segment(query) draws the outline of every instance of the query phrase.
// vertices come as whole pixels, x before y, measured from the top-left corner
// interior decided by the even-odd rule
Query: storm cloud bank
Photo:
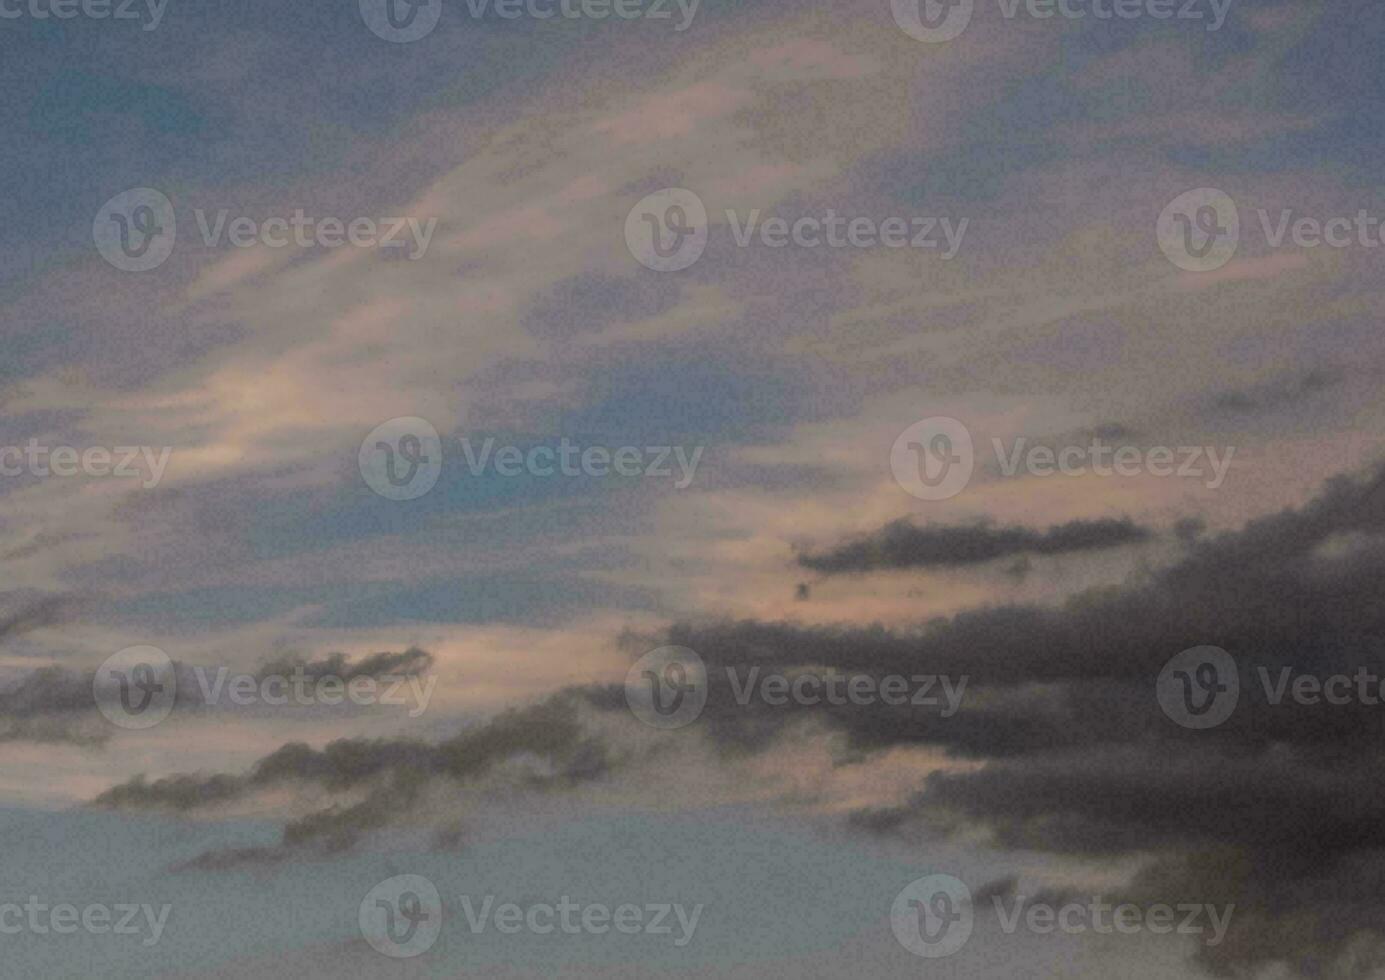
[[[909,630],[806,626],[750,621],[674,625],[660,640],[696,651],[707,667],[708,703],[694,726],[728,754],[767,752],[806,719],[842,734],[853,749],[846,766],[898,745],[930,746],[975,765],[928,774],[906,804],[863,809],[851,821],[865,832],[901,834],[986,830],[995,844],[1075,856],[1141,859],[1144,866],[1124,890],[1154,900],[1236,904],[1226,941],[1195,954],[1210,972],[1234,976],[1279,962],[1307,976],[1362,976],[1379,963],[1385,919],[1385,706],[1370,699],[1271,699],[1263,678],[1385,675],[1385,469],[1364,478],[1336,478],[1313,503],[1250,522],[1241,530],[1193,540],[1177,563],[1112,587],[1088,591],[1056,607],[1010,605],[978,609]],[[412,740],[335,742],[320,751],[288,744],[243,775],[179,776],[116,786],[96,801],[105,806],[185,810],[293,784],[338,792],[367,789],[360,802],[323,811],[285,828],[285,845],[349,846],[360,833],[400,818],[399,800],[438,780],[463,786],[484,773],[525,760],[535,789],[559,789],[614,773],[609,746],[583,723],[583,711],[625,712],[619,687],[567,688],[548,700],[435,744]],[[906,703],[765,704],[738,701],[728,677],[753,668],[784,673],[968,677],[966,697],[952,715]],[[1201,730],[1182,727],[1160,707],[1157,682],[1168,660],[1186,649],[1219,646],[1233,658],[1241,697],[1224,722]]]

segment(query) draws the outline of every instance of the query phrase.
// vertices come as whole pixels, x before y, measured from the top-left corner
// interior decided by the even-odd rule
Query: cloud
[[[89,744],[97,739],[72,727],[70,720],[73,713],[94,708],[89,681],[84,685],[70,673],[56,667],[45,667],[22,675],[16,683],[0,688],[0,741],[69,742]],[[61,621],[73,606],[67,598],[49,597],[40,600],[23,602],[15,609],[0,617],[0,643],[35,629],[53,625]]]
[[[578,689],[569,689],[529,708],[513,709],[439,743],[410,738],[336,740],[317,751],[302,743],[288,743],[240,775],[177,775],[150,781],[141,776],[105,791],[92,802],[99,807],[187,812],[228,803],[281,788],[301,793],[310,786],[334,794],[358,794],[356,802],[337,802],[286,822],[279,847],[270,852],[258,847],[248,852],[217,852],[196,858],[185,867],[218,870],[248,862],[349,850],[367,833],[407,818],[408,810],[436,780],[462,786],[496,774],[532,791],[557,789],[603,777],[610,765],[605,744],[583,725],[580,714],[587,697]]]
[[[410,676],[425,673],[433,666],[434,659],[431,654],[415,647],[397,653],[385,651],[369,655],[352,662],[342,652],[335,652],[316,660],[310,660],[300,655],[287,655],[271,660],[260,667],[256,676],[261,679],[272,676],[288,676],[300,671],[308,678],[337,677],[347,682],[355,677]]]
[[[0,617],[0,641],[40,627],[53,625],[61,620],[66,612],[71,609],[71,600],[66,597],[47,597],[39,600],[24,602],[17,608]]]
[[[1245,413],[1271,411],[1293,405],[1343,381],[1342,372],[1323,369],[1312,369],[1307,371],[1278,378],[1252,388],[1225,391],[1215,397],[1215,406],[1220,410],[1237,413]]]
[[[97,715],[90,677],[85,677],[60,667],[53,666],[31,671],[0,694],[0,741],[63,742],[81,745],[101,744],[109,735]]]
[[[1004,606],[973,610],[911,630],[740,622],[674,625],[657,639],[695,649],[708,666],[708,702],[697,724],[728,762],[802,739],[810,722],[847,738],[837,766],[855,766],[901,745],[941,749],[960,764],[935,766],[906,803],[857,809],[851,823],[876,833],[985,833],[994,844],[1070,856],[1143,861],[1119,892],[1151,901],[1235,903],[1226,942],[1196,952],[1204,968],[1231,976],[1281,962],[1306,975],[1355,976],[1353,964],[1378,962],[1385,909],[1377,884],[1385,863],[1385,804],[1379,748],[1385,723],[1378,704],[1277,705],[1247,696],[1224,725],[1201,732],[1178,728],[1158,708],[1154,682],[1170,656],[1195,645],[1216,644],[1232,653],[1248,691],[1261,667],[1323,675],[1385,668],[1385,472],[1335,480],[1309,505],[1252,521],[1240,530],[1190,540],[1176,563],[1118,586],[1091,590],[1056,607]],[[598,731],[599,716],[626,717],[619,687],[567,688],[533,707],[508,712],[437,744],[411,739],[337,741],[320,750],[288,744],[242,775],[180,776],[117,785],[95,801],[106,807],[193,810],[272,790],[334,794],[339,800],[285,825],[283,854],[328,853],[354,845],[365,833],[409,818],[411,805],[433,784],[487,788],[480,780],[505,774],[505,784],[543,792],[610,777],[625,760]],[[737,704],[725,667],[789,673],[810,669],[879,676],[946,672],[971,678],[962,708],[948,719],[910,706]],[[203,859],[201,867],[225,867],[227,857]],[[625,644],[639,650],[650,638],[631,635]]]
[[[1144,867],[1122,886],[1126,894],[1238,905],[1225,943],[1197,951],[1204,967],[1230,975],[1281,962],[1307,975],[1342,976],[1377,954],[1385,908],[1377,887],[1385,848],[1385,800],[1378,749],[1385,726],[1379,705],[1271,705],[1247,696],[1224,725],[1205,731],[1182,730],[1161,713],[1154,682],[1170,656],[1194,646],[1219,645],[1237,659],[1244,691],[1258,684],[1257,669],[1352,675],[1359,669],[1385,670],[1385,468],[1367,475],[1336,478],[1310,503],[1250,521],[1238,531],[1187,533],[1173,563],[1055,604],[991,605],[907,628],[742,621],[685,622],[627,644],[668,643],[694,648],[709,667],[709,702],[696,726],[728,761],[771,751],[817,730],[840,738],[839,768],[862,765],[897,747],[933,748],[945,756],[903,804],[858,807],[853,823],[879,833],[984,833],[997,845],[1085,858],[1140,859]],[[551,792],[614,779],[627,761],[601,728],[628,718],[619,686],[566,688],[532,707],[512,710],[436,743],[419,738],[339,739],[320,749],[290,742],[240,774],[187,774],[123,782],[96,798],[97,806],[190,813],[254,798],[287,798],[309,809],[290,818],[273,850],[205,855],[188,866],[203,869],[338,853],[384,827],[412,820],[437,791],[458,808],[457,793]],[[943,674],[970,679],[960,710],[949,718],[905,704],[740,705],[726,676],[725,667],[791,673],[810,670],[874,676]],[[1062,552],[1140,533],[1131,522],[1078,522],[1047,530],[893,526],[909,547],[877,558],[871,543],[834,561],[845,568],[904,562],[954,564],[991,554]],[[658,743],[660,753],[697,743],[688,738]]]
[[[1142,541],[1152,532],[1128,519],[1076,520],[1041,531],[1017,526],[998,528],[982,523],[962,526],[916,525],[906,518],[892,522],[872,533],[821,552],[799,554],[797,561],[802,567],[829,575],[887,569],[964,566],[1019,554],[1052,555],[1112,547]]]

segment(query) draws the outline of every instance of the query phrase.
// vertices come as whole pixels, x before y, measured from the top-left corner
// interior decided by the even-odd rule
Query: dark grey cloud
[[[1272,411],[1295,404],[1342,383],[1345,377],[1344,373],[1336,369],[1314,368],[1302,372],[1281,376],[1263,384],[1247,388],[1228,390],[1216,395],[1214,401],[1215,408],[1223,412],[1243,414]]]
[[[1177,540],[1185,544],[1190,544],[1206,531],[1206,521],[1197,517],[1185,517],[1176,521],[1173,527],[1173,532]]]
[[[694,648],[712,666],[752,662],[781,670],[806,663],[871,674],[946,671],[971,675],[968,699],[950,720],[877,705],[819,711],[863,752],[900,744],[926,744],[983,764],[978,768],[934,773],[904,807],[860,811],[852,823],[876,833],[938,833],[985,828],[999,845],[1087,857],[1146,857],[1150,864],[1125,889],[1135,897],[1237,904],[1227,942],[1196,952],[1204,967],[1220,975],[1246,975],[1276,962],[1313,977],[1363,976],[1380,964],[1385,923],[1385,760],[1385,704],[1271,704],[1260,694],[1259,668],[1323,676],[1385,669],[1385,469],[1366,478],[1334,480],[1312,504],[1256,520],[1235,533],[1185,537],[1187,553],[1177,564],[1113,588],[1092,590],[1057,608],[1010,606],[973,611],[914,630],[814,628],[750,622],[677,627],[670,640]],[[1157,706],[1154,683],[1165,661],[1182,650],[1206,644],[1224,647],[1236,660],[1244,695],[1230,718],[1217,728],[1195,732],[1176,726]],[[759,712],[754,721],[709,709],[706,721],[742,751],[773,742],[794,712]]]
[[[45,667],[23,674],[0,689],[0,742],[19,741],[98,745],[109,735],[97,714],[90,677],[58,667]]]
[[[290,676],[300,671],[306,678],[338,677],[345,681],[358,677],[411,676],[425,673],[432,667],[434,660],[431,654],[416,647],[412,647],[400,652],[386,651],[368,655],[353,662],[343,653],[335,652],[314,660],[299,654],[286,654],[267,661],[257,672],[256,676],[261,679],[272,676]]]
[[[1236,904],[1226,941],[1194,953],[1213,974],[1242,977],[1279,963],[1306,977],[1366,977],[1385,949],[1385,704],[1280,704],[1246,695],[1224,724],[1201,732],[1181,728],[1161,712],[1155,680],[1170,657],[1193,646],[1220,645],[1235,659],[1244,692],[1258,687],[1257,668],[1324,675],[1385,668],[1385,467],[1366,477],[1334,479],[1310,504],[1254,520],[1238,531],[1188,536],[1177,563],[1051,606],[1011,605],[977,609],[905,630],[738,621],[676,624],[656,640],[695,649],[708,667],[708,703],[695,725],[727,755],[761,752],[795,736],[805,719],[843,734],[839,765],[850,765],[896,746],[929,746],[973,765],[932,773],[905,804],[854,813],[851,823],[873,833],[934,835],[984,830],[997,845],[1085,858],[1140,859],[1143,868],[1120,891],[1134,900]],[[568,688],[533,708],[511,712],[438,744],[412,740],[344,740],[319,750],[288,744],[240,776],[180,776],[117,786],[97,799],[102,806],[183,810],[211,806],[270,788],[296,787],[352,796],[284,827],[283,854],[332,853],[386,823],[402,821],[425,787],[441,782],[462,786],[521,759],[541,762],[524,780],[535,789],[557,789],[604,777],[618,766],[609,747],[585,722],[585,711],[624,712],[620,687]],[[782,672],[968,676],[969,687],[956,715],[887,704],[739,705],[726,673],[727,668]],[[211,868],[235,860],[221,855],[203,863]],[[650,640],[625,636],[632,651]]]
[[[78,676],[60,668],[48,667],[28,672],[15,672],[0,680],[0,742],[17,741],[92,743],[99,741],[99,732],[84,731],[71,723],[75,714],[95,709],[89,678],[84,688]],[[31,630],[58,623],[69,613],[72,607],[69,600],[61,597],[46,597],[39,599],[14,602],[9,610],[0,615],[0,644]]]
[[[14,607],[6,611],[0,613],[0,641],[40,627],[52,625],[60,621],[72,609],[72,600],[65,597],[45,597],[37,599],[13,603]]]
[[[1052,555],[1101,549],[1143,541],[1151,537],[1151,531],[1127,519],[1076,520],[1041,531],[1020,526],[998,527],[985,523],[951,526],[930,524],[919,527],[906,518],[891,522],[876,531],[823,551],[803,553],[797,557],[799,566],[828,575],[889,569],[966,566],[1014,555]]]
[[[442,742],[431,743],[418,739],[341,739],[316,750],[303,743],[289,743],[264,758],[245,774],[177,775],[150,781],[141,776],[105,791],[92,802],[97,807],[185,812],[224,804],[277,788],[301,789],[312,786],[329,793],[358,795],[354,802],[337,802],[285,823],[278,848],[220,851],[201,856],[180,867],[208,870],[350,850],[365,834],[406,818],[425,790],[438,782],[460,787],[509,766],[521,787],[540,792],[561,789],[601,778],[612,766],[606,745],[583,725],[579,711],[591,700],[579,690],[568,690],[528,708],[511,710]]]

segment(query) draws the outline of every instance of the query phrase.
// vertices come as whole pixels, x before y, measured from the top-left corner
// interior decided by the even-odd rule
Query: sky
[[[0,325],[0,828],[0,977],[917,977],[1385,977],[1385,640],[1385,400],[1382,8],[1369,0],[353,0],[325,5],[177,0],[0,0]]]

